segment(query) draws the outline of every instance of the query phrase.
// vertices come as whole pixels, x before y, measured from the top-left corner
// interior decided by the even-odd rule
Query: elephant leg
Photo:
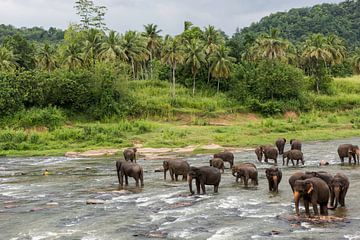
[[[312,201],[313,211],[314,209],[314,214],[318,216],[319,214],[317,203],[315,200],[313,203]]]
[[[144,183],[143,174],[143,170],[141,170],[140,175],[140,179],[141,187],[144,187]]]
[[[292,165],[295,166],[294,160],[292,159],[291,158]]]
[[[182,179],[183,181],[187,179],[187,176],[184,174]]]
[[[125,185],[128,186],[128,177],[129,176],[125,175]]]
[[[174,175],[174,171],[170,168],[169,170],[172,181],[175,181]]]
[[[245,177],[244,181],[245,187],[248,187],[248,179],[250,178],[246,177]]]
[[[268,179],[269,191],[272,191],[272,182],[269,180]]]
[[[239,174],[237,174],[236,179],[237,184],[239,179]]]
[[[309,203],[309,201],[305,200],[304,201],[305,212],[307,216],[310,216]]]
[[[344,157],[340,157],[341,162],[343,165],[344,161]]]
[[[178,181],[178,176],[179,175],[175,174],[175,181]]]
[[[122,187],[123,185],[123,174],[121,171],[120,175],[119,182]]]
[[[120,173],[119,169],[117,169],[117,173],[118,179],[119,185],[121,181],[120,180]]]
[[[214,186],[214,193],[218,193],[218,190],[219,184],[215,185]]]
[[[348,188],[344,188],[342,192],[341,191],[340,205],[344,207],[345,207],[345,199]]]
[[[200,183],[203,194],[206,194],[205,184],[202,180]]]
[[[324,216],[327,216],[328,215],[328,211],[327,206],[326,204],[321,204],[320,207],[320,214]]]
[[[197,194],[200,194],[200,182],[197,178],[196,181]]]
[[[139,187],[139,178],[137,177],[135,177],[136,185],[136,187]]]
[[[335,194],[333,190],[331,188],[330,191],[330,207],[333,207],[334,206]]]

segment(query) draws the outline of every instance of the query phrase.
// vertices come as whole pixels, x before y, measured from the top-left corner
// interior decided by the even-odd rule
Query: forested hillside
[[[360,46],[360,1],[354,0],[350,0],[337,4],[322,4],[304,8],[292,9],[287,12],[281,12],[272,14],[261,19],[258,23],[254,23],[250,26],[236,32],[232,40],[237,41],[246,39],[246,35],[258,35],[264,32],[269,32],[271,28],[278,28],[281,32],[281,37],[285,38],[296,44],[297,43],[304,40],[308,36],[315,33],[321,33],[325,35],[330,34],[334,34],[344,39],[349,49],[352,50]]]
[[[21,28],[17,28],[11,25],[0,24],[0,43],[2,43],[6,37],[13,36],[17,34],[23,36],[26,40],[30,41],[45,42],[58,42],[64,39],[64,32],[63,30],[52,27],[51,27],[47,30],[44,29],[40,27],[25,28],[25,27]]]

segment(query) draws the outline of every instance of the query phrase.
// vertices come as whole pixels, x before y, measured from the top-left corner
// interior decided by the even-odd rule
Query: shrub
[[[15,77],[15,75],[10,73],[6,74],[4,73],[0,73],[0,116],[10,115],[19,110],[23,108],[23,96],[16,81],[14,81]]]

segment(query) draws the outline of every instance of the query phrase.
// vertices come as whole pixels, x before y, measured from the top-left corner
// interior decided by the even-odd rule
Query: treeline
[[[81,25],[70,26],[65,32],[63,41],[56,43],[32,43],[20,34],[5,37],[0,47],[0,116],[12,115],[18,111],[35,107],[44,108],[51,106],[61,108],[70,115],[84,114],[89,118],[101,119],[113,116],[140,116],[146,107],[137,103],[133,88],[129,88],[128,81],[155,80],[169,81],[172,89],[162,94],[172,96],[171,104],[176,105],[176,84],[181,84],[189,88],[189,98],[205,90],[210,96],[222,91],[236,106],[244,106],[248,109],[266,114],[274,114],[289,111],[307,111],[314,107],[313,96],[322,94],[331,95],[336,93],[332,77],[340,73],[349,74],[360,71],[360,51],[348,51],[344,40],[335,34],[311,34],[296,44],[282,37],[279,29],[273,28],[258,35],[245,35],[243,39],[236,41],[236,35],[230,39],[220,30],[212,26],[201,28],[185,21],[183,32],[176,36],[162,35],[158,26],[154,24],[145,25],[142,32],[130,31],[120,34],[114,31],[103,30],[103,24],[91,24],[90,20]]]
[[[241,39],[243,42],[247,35],[256,36],[264,32],[268,32],[272,28],[277,28],[282,30],[281,37],[287,39],[296,45],[296,44],[305,40],[305,38],[312,34],[320,33],[325,35],[334,34],[344,39],[349,50],[354,51],[356,47],[360,47],[360,28],[358,27],[360,24],[360,1],[356,0],[348,0],[337,4],[332,4],[326,3],[309,7],[292,9],[287,12],[279,12],[263,18],[258,23],[254,23],[250,26],[237,31],[233,37],[235,42]]]
[[[0,24],[0,43],[2,43],[6,38],[10,36],[19,35],[23,36],[26,40],[30,41],[43,42],[41,43],[50,42],[54,43],[62,41],[64,37],[64,32],[63,30],[52,27],[51,27],[47,30],[44,29],[40,27],[36,27],[28,28],[24,27],[20,28],[17,28],[11,25]]]

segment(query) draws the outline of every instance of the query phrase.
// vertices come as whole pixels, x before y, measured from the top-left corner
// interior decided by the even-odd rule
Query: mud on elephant
[[[328,215],[328,210],[327,206],[330,194],[329,188],[325,181],[317,177],[313,177],[305,180],[296,180],[294,186],[294,199],[297,216],[300,214],[299,209],[299,204],[301,197],[304,203],[306,215],[310,217],[309,205],[312,204],[315,215],[319,215],[318,204],[320,205],[320,215]]]
[[[338,147],[338,154],[341,160],[341,163],[344,163],[344,159],[345,157],[349,158],[349,164],[351,164],[351,160],[354,159],[354,163],[356,164],[356,159],[358,164],[359,164],[359,160],[360,152],[359,148],[357,145],[347,144],[343,144]]]
[[[233,153],[232,153],[228,151],[225,151],[220,153],[214,154],[214,156],[212,157],[216,158],[220,158],[225,162],[229,162],[230,164],[230,169],[231,169],[234,163],[234,157]]]
[[[266,169],[265,172],[266,176],[268,180],[269,187],[269,191],[275,192],[278,193],[278,187],[281,181],[282,177],[282,173],[280,169],[277,167],[273,166],[271,167]]]
[[[192,180],[194,179],[196,180],[196,184],[197,194],[200,194],[200,185],[204,195],[206,192],[205,185],[213,185],[214,187],[214,192],[216,193],[218,192],[218,188],[221,180],[221,174],[219,169],[214,167],[208,166],[204,166],[202,167],[190,167],[190,169],[188,173],[188,179],[189,189],[191,194],[195,194],[192,188]]]
[[[169,171],[172,181],[178,181],[178,176],[181,175],[183,176],[183,180],[186,180],[186,178],[190,168],[190,166],[187,161],[186,161],[179,159],[173,159],[171,160],[165,160],[163,161],[164,175],[164,180],[166,180],[166,174],[168,170],[170,170]]]
[[[129,185],[128,184],[128,177],[132,177],[135,179],[137,188],[139,185],[139,180],[142,188],[144,186],[143,177],[143,168],[139,165],[135,163],[124,161],[117,161],[116,164],[116,168],[118,179],[120,185],[123,186],[123,180],[125,176],[125,186]]]

